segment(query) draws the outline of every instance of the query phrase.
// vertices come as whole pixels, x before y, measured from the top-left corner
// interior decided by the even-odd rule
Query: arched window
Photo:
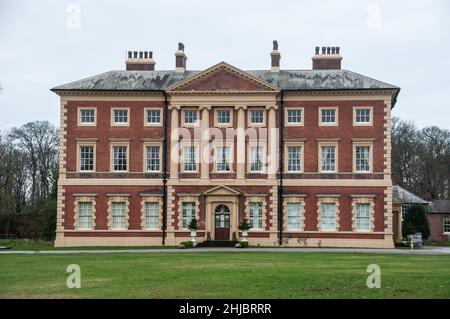
[[[229,210],[228,206],[221,204],[222,205],[218,205],[215,210],[215,213],[230,213],[230,208]]]

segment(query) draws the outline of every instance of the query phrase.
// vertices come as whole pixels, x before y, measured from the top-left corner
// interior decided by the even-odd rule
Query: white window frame
[[[300,126],[304,126],[304,108],[302,107],[286,107],[285,110],[284,118],[285,120],[285,126],[290,127],[288,126],[296,127]],[[300,118],[300,122],[299,123],[295,122],[289,122],[289,111],[294,111],[297,110],[301,112]]]
[[[232,108],[215,108],[214,111],[214,123],[215,127],[223,128],[226,127],[232,127],[233,125],[233,117],[234,109]],[[219,123],[219,112],[223,112],[226,111],[230,113],[230,121],[227,123]]]
[[[190,174],[190,173],[194,174],[199,172],[200,166],[200,160],[199,162],[200,157],[199,150],[200,150],[198,142],[187,142],[185,143],[181,143],[181,172],[183,173]],[[196,170],[188,170],[190,171],[185,170],[185,147],[194,147],[195,149]]]
[[[77,142],[77,166],[76,168],[77,172],[84,173],[91,173],[96,171],[96,143],[94,142]],[[93,170],[81,170],[81,147],[93,147]]]
[[[303,206],[301,202],[287,202],[286,205],[286,218],[287,226],[286,226],[288,231],[301,231],[303,227],[302,222]],[[289,223],[291,215],[290,217],[289,212],[289,207],[293,205],[295,205],[299,207],[298,216],[295,216],[296,219],[297,217],[299,221],[298,226],[300,227],[296,228],[291,228]]]
[[[162,170],[162,143],[157,143],[145,142],[143,145],[143,171],[149,173],[160,173]],[[159,169],[157,170],[148,170],[147,159],[148,161],[147,147],[158,147],[159,149]]]
[[[360,174],[368,173],[372,173],[373,171],[373,143],[363,142],[354,142],[353,145],[353,172],[356,173],[362,173]],[[357,151],[357,147],[368,147],[369,149],[369,170],[365,171],[359,170],[357,170],[357,161],[356,157]]]
[[[353,231],[358,232],[374,232],[375,216],[375,202],[374,200],[376,196],[374,195],[365,195],[358,194],[354,195],[351,195],[352,201],[352,227]],[[369,228],[362,229],[358,227],[358,205],[369,205]]]
[[[336,220],[337,212],[337,208],[336,203],[332,202],[321,202],[319,208],[320,206],[321,221],[320,226],[320,230],[326,232],[335,232],[337,229],[337,224]],[[332,228],[324,228],[324,208],[325,206],[334,207],[334,224],[333,222],[334,227]]]
[[[247,171],[248,173],[259,174],[263,174],[266,172],[267,156],[267,145],[266,141],[260,141],[260,143],[255,142],[251,142],[248,144],[247,153]],[[252,165],[251,158],[252,153],[251,149],[255,147],[259,147],[262,148],[262,169],[259,171],[255,171],[251,170]]]
[[[304,171],[304,142],[285,142],[285,150],[284,163],[284,167],[285,173],[303,173]],[[300,147],[300,169],[299,171],[295,171],[289,170],[289,148],[292,147]]]
[[[182,125],[185,127],[198,127],[200,124],[200,112],[198,108],[183,108],[181,109]],[[187,112],[196,112],[196,117],[197,115],[196,122],[192,123],[188,123],[184,120],[186,119],[185,114]]]
[[[115,126],[119,127],[128,126],[130,125],[130,116],[131,116],[129,107],[115,107],[111,108],[111,126]],[[127,122],[115,122],[115,111],[123,111],[126,110],[127,112]]]
[[[148,107],[144,108],[144,126],[151,127],[161,127],[163,122],[163,109],[159,107]],[[151,111],[159,111],[159,122],[148,122],[148,112]]]
[[[197,205],[196,201],[187,201],[187,200],[181,202],[181,228],[186,230],[188,226],[192,219],[197,219],[196,215],[197,211]],[[187,214],[185,217],[185,205],[187,205],[188,204],[193,204],[193,207],[191,207],[191,218],[188,219],[188,218]]]
[[[250,201],[248,204],[248,210],[249,216],[248,214],[249,225],[253,225],[255,219],[257,219],[258,225],[260,222],[261,226],[262,227],[251,227],[250,231],[255,231],[253,230],[259,231],[264,230],[264,202],[260,201]],[[258,216],[255,217],[253,213],[252,206],[253,208],[256,203],[260,208],[258,210]]]
[[[127,203],[124,201],[112,201],[111,204],[111,229],[114,230],[125,230],[127,227],[127,220],[126,222],[127,216]],[[114,219],[115,217],[115,212],[114,208],[115,204],[121,204],[122,207],[123,205],[123,226],[121,227],[115,227]]]
[[[337,142],[319,142],[318,147],[318,156],[319,160],[318,167],[319,165],[318,170],[320,173],[331,174],[336,173],[340,170],[338,170],[339,160],[339,146]],[[322,170],[322,147],[335,147],[335,170],[331,171],[326,171]]]
[[[95,107],[78,107],[77,116],[77,122],[78,126],[96,126],[97,124],[97,108]],[[93,110],[94,112],[94,121],[93,123],[89,122],[90,123],[82,122],[81,117],[81,112],[84,110]]]
[[[115,142],[111,143],[110,144],[110,171],[116,173],[125,173],[129,172],[130,168],[130,156],[129,158],[130,148],[129,143]],[[125,170],[115,170],[114,167],[114,147],[119,147],[119,146],[128,148],[127,149],[127,158],[126,156],[127,164],[127,169]]]
[[[79,201],[77,202],[78,208],[78,221],[77,219],[78,225],[78,230],[92,230],[93,228],[92,226],[93,222],[93,215],[92,217],[94,206],[92,202],[93,201]],[[88,214],[85,216],[82,215],[82,211],[83,213],[84,211],[81,206],[85,204],[89,204],[90,205],[90,209],[89,214]],[[88,218],[89,221],[88,222],[89,226],[87,227],[82,227],[81,224],[81,218],[84,217]]]
[[[444,217],[442,221],[443,223],[443,234],[448,235],[450,235],[450,217]],[[446,226],[448,226],[448,227],[447,231],[445,230]]]
[[[215,157],[214,166],[214,172],[220,174],[229,174],[234,172],[233,166],[234,162],[234,151],[233,142],[229,142],[219,143],[219,142],[214,144],[214,159]],[[218,149],[224,147],[229,148],[229,152],[230,162],[229,161],[230,170],[226,171],[222,171],[218,170],[219,156],[220,155]]]
[[[337,107],[319,107],[318,116],[319,126],[338,126],[339,124],[339,108]],[[322,112],[326,110],[335,110],[335,121],[333,122],[322,122]]]
[[[248,120],[247,118],[248,123],[248,127],[265,127],[266,125],[266,110],[265,108],[257,107],[249,107],[247,110],[248,116]],[[262,123],[253,123],[252,120],[252,112],[254,112],[255,111],[261,111],[263,115],[263,119]]]
[[[161,203],[158,201],[147,201],[144,203],[145,221],[145,229],[148,230],[159,230],[160,228],[160,219]],[[156,204],[156,215],[152,216],[149,216],[148,205],[148,204],[152,204],[152,205]],[[157,226],[153,227],[149,227],[150,222],[149,217],[155,218],[156,220],[155,225]]]
[[[373,107],[371,106],[357,106],[353,107],[353,126],[373,126]],[[357,119],[357,111],[359,110],[369,110],[369,122],[358,122]]]

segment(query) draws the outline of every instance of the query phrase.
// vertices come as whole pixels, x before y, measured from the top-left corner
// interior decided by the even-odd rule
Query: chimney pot
[[[184,44],[180,42],[179,44],[178,42],[178,50],[183,51],[184,51]]]
[[[131,59],[132,57],[132,51],[128,51],[128,59]]]
[[[326,47],[322,47],[322,54],[323,56],[326,52]]]
[[[136,59],[138,55],[138,52],[136,51],[133,52],[133,57]]]
[[[143,59],[143,51],[140,51],[139,54],[139,58],[142,59]]]
[[[144,59],[148,59],[148,52],[146,51],[144,51]]]
[[[279,72],[280,70],[280,62],[281,56],[279,52],[278,51],[278,44],[277,40],[274,40],[273,43],[273,50],[271,53],[271,72]]]
[[[332,54],[335,54],[336,50],[336,47],[332,47],[331,50]]]
[[[340,47],[336,47],[336,54],[338,54],[339,56],[340,52]]]
[[[277,40],[274,40],[273,43],[273,49],[274,51],[278,50],[278,44]]]
[[[152,59],[153,57],[153,53],[154,52],[150,51],[147,53],[149,54],[149,58]]]
[[[327,54],[329,55],[331,52],[331,48],[329,47],[327,47]]]
[[[318,55],[319,55],[320,51],[320,47],[316,46],[318,47],[315,47],[315,54]]]

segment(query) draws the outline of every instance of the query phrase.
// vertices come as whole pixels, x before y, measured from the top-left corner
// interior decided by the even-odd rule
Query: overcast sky
[[[0,0],[0,82],[3,89],[0,93],[0,131],[35,120],[48,120],[58,125],[59,113],[58,97],[48,90],[52,87],[111,70],[124,69],[125,50],[153,50],[157,69],[174,69],[175,53],[179,40],[185,44],[188,69],[202,70],[222,60],[243,69],[270,69],[270,53],[273,39],[278,39],[282,69],[310,69],[315,45],[341,46],[344,68],[399,86],[402,90],[393,114],[416,122],[419,127],[437,125],[450,130],[450,4],[449,0],[435,1],[364,1],[359,0],[339,1],[290,1],[276,0],[238,1],[200,0],[122,1]]]

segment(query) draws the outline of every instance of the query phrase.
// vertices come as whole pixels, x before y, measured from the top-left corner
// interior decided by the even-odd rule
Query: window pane
[[[331,172],[335,172],[336,168],[336,153],[335,155],[336,147],[334,146],[322,146],[321,149],[321,171],[327,172],[327,171]]]
[[[250,112],[251,123],[256,124],[263,124],[264,122],[264,111],[262,110],[251,110]]]
[[[120,230],[125,228],[125,203],[123,202],[113,202],[112,205],[112,229]]]
[[[356,171],[359,172],[369,172],[370,170],[370,147],[368,146],[357,146],[355,150]]]
[[[250,147],[250,171],[253,172],[261,172],[263,169],[263,162],[262,164],[263,156],[263,147],[259,146],[255,146],[257,147]]]
[[[128,110],[124,109],[120,109],[122,110],[114,110],[114,122],[117,123],[127,123],[128,121]]]
[[[89,124],[90,123],[95,123],[95,110],[93,109],[81,109],[80,112],[80,122]]]
[[[370,109],[356,109],[356,123],[370,123]]]
[[[288,110],[288,123],[295,124],[293,123],[297,124],[301,123],[301,116],[302,110],[296,109],[298,110]]]
[[[94,146],[80,146],[79,150],[80,154],[80,171],[93,171],[94,169]]]
[[[291,147],[288,147],[288,171],[291,172],[300,172],[301,170],[301,147],[299,146],[295,146]]]
[[[161,119],[160,110],[147,110],[147,123],[152,124],[159,124],[161,123]]]
[[[197,171],[196,152],[196,147],[194,146],[185,146],[184,149],[183,153],[184,157],[183,159],[184,171],[187,172],[193,172]]]
[[[288,203],[287,206],[287,212],[288,230],[300,230],[301,228],[301,207],[300,203]]]
[[[218,110],[217,113],[217,122],[221,124],[227,124],[231,123],[231,111],[227,110]]]
[[[127,169],[127,146],[113,146],[113,167],[114,171],[126,171]]]
[[[90,202],[79,202],[78,205],[78,228],[81,229],[91,229],[92,227],[92,203]]]
[[[182,205],[182,228],[187,228],[192,219],[195,219],[195,211],[196,207],[195,202],[183,202]]]
[[[147,202],[146,204],[145,202],[146,222],[146,229],[159,229],[159,203],[155,202]]]
[[[185,110],[184,113],[184,122],[187,124],[193,124],[197,123],[197,111],[195,110]]]
[[[262,203],[260,202],[252,202],[250,203],[249,204],[249,223],[252,229],[263,229],[263,222],[262,207]]]
[[[147,159],[146,157],[147,165],[146,171],[160,171],[160,147],[158,146],[147,146],[146,149]]]
[[[336,209],[336,205],[333,203],[322,203],[321,206],[321,230],[332,231],[336,230],[336,215],[335,217]]]
[[[336,121],[336,110],[334,109],[322,109],[321,112],[321,122],[324,123],[335,123]]]
[[[450,218],[444,218],[443,221],[443,231],[446,233],[450,233]]]
[[[230,147],[226,146],[227,147],[217,147],[216,150],[217,154],[216,155],[217,171],[220,172],[227,172],[231,170],[231,151]]]
[[[371,205],[369,204],[363,203],[360,203],[356,204],[356,217],[355,215],[356,223],[356,230],[361,231],[370,231],[371,229]]]

